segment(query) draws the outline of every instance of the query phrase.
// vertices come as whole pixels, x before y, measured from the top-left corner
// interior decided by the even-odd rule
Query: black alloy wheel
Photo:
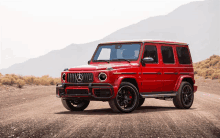
[[[118,91],[116,98],[109,101],[109,104],[113,111],[118,112],[128,113],[131,112],[137,108],[139,103],[139,96],[137,88],[132,84],[128,82],[122,82]]]
[[[67,110],[74,111],[83,111],[86,107],[87,109],[88,104],[89,106],[90,101],[86,100],[77,100],[79,99],[74,100],[62,99],[64,98],[61,99],[63,105]]]
[[[173,102],[176,108],[183,109],[188,109],[192,106],[194,99],[194,93],[193,88],[189,82],[187,82],[183,81],[181,84],[176,96],[176,97],[173,98]]]

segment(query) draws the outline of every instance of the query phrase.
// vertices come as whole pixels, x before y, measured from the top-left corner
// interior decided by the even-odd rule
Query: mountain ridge
[[[197,62],[207,58],[213,54],[220,55],[220,26],[219,28],[220,20],[220,1],[216,0],[208,0],[204,1],[197,1],[188,3],[177,8],[168,14],[152,17],[142,20],[137,23],[122,28],[110,34],[99,40],[94,41],[83,44],[75,44],[73,43],[60,50],[53,50],[48,53],[37,58],[30,59],[22,63],[15,64],[6,69],[1,69],[0,72],[4,74],[8,73],[12,73],[24,75],[30,75],[41,76],[47,74],[54,77],[58,77],[63,69],[69,67],[87,64],[87,62],[92,56],[98,43],[103,42],[109,41],[130,40],[154,39],[157,40],[169,40],[183,42],[188,43],[191,53],[193,60],[193,62]]]

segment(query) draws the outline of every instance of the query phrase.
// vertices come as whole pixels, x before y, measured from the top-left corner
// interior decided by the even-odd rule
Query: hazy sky
[[[16,63],[24,62],[26,59],[38,57],[47,53],[52,50],[61,49],[73,43],[85,43],[100,39],[119,29],[133,24],[150,17],[160,15],[165,15],[182,5],[194,1],[204,1],[202,0],[108,0],[110,1],[104,0],[0,0],[0,68],[6,68]]]

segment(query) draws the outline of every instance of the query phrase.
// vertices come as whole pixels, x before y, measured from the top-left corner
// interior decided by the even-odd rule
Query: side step
[[[153,98],[168,97],[175,97],[177,93],[175,92],[144,92],[139,94],[142,96],[140,97],[145,98]]]

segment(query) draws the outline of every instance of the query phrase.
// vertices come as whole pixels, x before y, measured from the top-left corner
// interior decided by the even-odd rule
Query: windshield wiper
[[[112,59],[112,61],[126,61],[130,63],[130,60],[126,59]]]
[[[100,62],[98,61],[102,62],[106,62],[109,63],[111,61],[107,60],[93,60],[96,62]]]

